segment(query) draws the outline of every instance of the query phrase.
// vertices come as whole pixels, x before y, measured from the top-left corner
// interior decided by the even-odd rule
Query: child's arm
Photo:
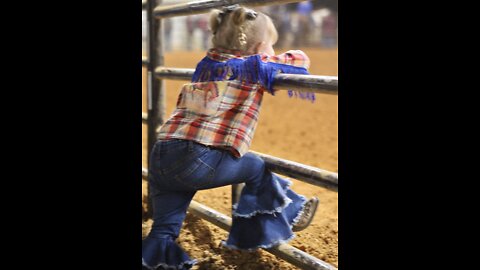
[[[286,52],[278,55],[271,56],[267,54],[262,54],[262,60],[265,61],[277,63],[290,65],[307,69],[310,67],[310,60],[309,58],[303,51],[299,50],[290,50]]]
[[[264,52],[260,53],[261,59],[269,68],[265,70],[270,70],[263,74],[268,74],[266,79],[263,85],[272,96],[278,89],[273,88],[275,78],[275,74],[281,73],[296,74],[309,74],[308,69],[310,65],[310,59],[303,51],[299,50],[291,50],[278,55],[270,55]],[[295,92],[289,90],[289,96],[295,95]],[[313,92],[311,95],[307,93],[307,96],[313,96]]]
[[[262,58],[262,61],[267,62],[273,62],[275,63],[291,65],[308,69],[310,65],[310,60],[308,56],[304,52],[300,50],[290,50],[286,52],[279,55],[275,55],[275,50],[274,52],[273,45],[269,42],[265,42],[265,41],[258,44],[255,49],[255,53],[261,54]]]

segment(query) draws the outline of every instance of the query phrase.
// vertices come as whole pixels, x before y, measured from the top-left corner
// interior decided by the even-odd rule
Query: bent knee
[[[263,173],[264,170],[265,172],[266,165],[264,160],[256,155],[251,153],[248,153],[243,156],[249,160],[248,165],[248,169],[259,173]]]

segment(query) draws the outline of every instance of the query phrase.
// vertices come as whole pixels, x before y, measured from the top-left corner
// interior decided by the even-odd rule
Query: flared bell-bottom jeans
[[[196,260],[190,258],[177,244],[175,240],[178,236],[189,205],[197,190],[202,190],[234,184],[245,183],[245,186],[236,205],[234,205],[232,225],[228,238],[223,244],[229,248],[245,250],[254,250],[260,248],[268,248],[289,241],[294,237],[292,227],[298,220],[306,202],[306,198],[293,192],[290,188],[291,182],[272,173],[266,168],[263,160],[255,155],[248,153],[239,158],[233,156],[230,152],[209,147],[191,141],[181,140],[159,141],[155,144],[150,157],[149,178],[149,193],[153,201],[153,223],[151,231],[142,244],[142,265],[148,269],[188,269],[195,264]]]

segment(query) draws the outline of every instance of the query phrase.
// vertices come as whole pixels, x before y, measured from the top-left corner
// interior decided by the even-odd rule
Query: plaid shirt
[[[158,136],[159,140],[181,139],[194,141],[206,145],[229,150],[235,157],[240,157],[248,152],[257,124],[261,103],[265,89],[261,84],[235,80],[193,82],[184,85],[178,98],[176,110],[161,128]],[[306,68],[310,66],[310,61],[306,54],[298,50],[291,50],[276,56],[260,55],[263,62],[272,62],[291,65]],[[220,51],[216,49],[212,49],[207,52],[207,57],[218,62],[222,62],[234,58],[245,59],[240,51]]]

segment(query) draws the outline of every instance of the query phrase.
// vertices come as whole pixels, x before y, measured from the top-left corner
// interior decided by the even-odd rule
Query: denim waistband
[[[195,148],[195,146],[199,146],[211,149],[212,147],[200,143],[194,142],[196,141],[177,139],[173,139],[169,140],[161,140],[157,141],[156,145],[154,146],[158,148],[159,153],[164,154],[169,152],[183,150],[186,148],[189,152],[193,152]]]
[[[165,140],[157,141],[156,145],[155,146],[160,154],[163,154],[175,151],[185,150],[183,149],[187,148],[189,153],[190,152],[191,152],[193,148],[193,145],[191,141],[185,140],[171,139],[173,140]]]

